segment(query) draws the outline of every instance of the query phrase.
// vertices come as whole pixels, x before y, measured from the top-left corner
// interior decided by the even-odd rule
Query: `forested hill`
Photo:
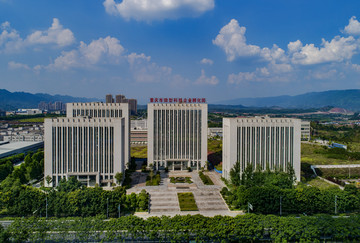
[[[277,96],[273,97],[253,98],[241,98],[237,99],[218,102],[218,104],[231,105],[239,105],[257,107],[269,107],[276,106],[286,108],[317,108],[324,107],[328,106],[339,107],[355,111],[360,111],[360,89],[354,89],[352,90],[335,90],[320,92],[314,92],[293,96]]]
[[[5,110],[12,110],[20,108],[37,108],[39,103],[42,101],[47,102],[51,102],[60,101],[64,103],[71,102],[84,102],[99,101],[98,99],[92,98],[82,98],[69,96],[44,94],[42,93],[33,94],[25,92],[10,92],[4,89],[0,89],[0,109]]]

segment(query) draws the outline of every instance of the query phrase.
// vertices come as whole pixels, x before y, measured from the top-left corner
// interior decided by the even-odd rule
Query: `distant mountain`
[[[91,98],[83,98],[67,96],[59,95],[52,95],[41,93],[33,94],[25,92],[10,92],[4,89],[0,89],[0,109],[5,110],[14,110],[20,108],[37,108],[39,103],[42,101],[47,102],[51,102],[60,101],[64,103],[73,102],[83,102],[100,101],[99,99]]]
[[[355,111],[360,111],[360,89],[354,89],[352,90],[335,90],[320,92],[314,92],[293,96],[278,96],[274,97],[252,98],[242,98],[218,102],[218,104],[227,105],[240,105],[254,107],[271,107],[276,106],[284,108],[295,108],[299,109],[316,108],[324,107],[326,106],[339,107]]]

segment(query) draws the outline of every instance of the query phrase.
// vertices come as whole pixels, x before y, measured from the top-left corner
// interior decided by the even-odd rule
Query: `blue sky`
[[[360,1],[353,0],[341,1],[328,0],[296,1],[254,0],[250,1],[230,0],[80,0],[73,1],[67,0],[0,0],[0,87],[8,90],[102,98],[108,93],[117,94],[121,93],[129,97],[138,99],[144,105],[150,97],[205,97],[211,104],[223,100],[245,97],[258,97],[284,95],[294,95],[312,91],[321,91],[335,89],[360,89],[360,22]]]

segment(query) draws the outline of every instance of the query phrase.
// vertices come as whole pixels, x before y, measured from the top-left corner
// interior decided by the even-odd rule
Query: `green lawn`
[[[22,119],[18,120],[19,122],[24,123],[30,122],[43,123],[45,118],[43,117],[39,117],[41,118],[32,118]]]
[[[131,157],[140,158],[147,158],[147,146],[132,146],[131,149]]]
[[[306,163],[314,165],[322,165],[331,164],[335,165],[348,164],[360,164],[360,160],[346,160],[333,158],[329,158],[327,154],[321,153],[322,152],[326,150],[323,146],[308,144],[302,143],[301,146],[301,161],[302,163]]]
[[[196,204],[194,196],[192,192],[188,192],[184,193],[177,193],[180,207],[181,212],[182,211],[198,211],[198,208]]]
[[[338,186],[333,185],[318,178],[314,178],[307,182],[308,184],[312,186],[317,187],[320,189],[327,189],[335,187],[335,188]]]

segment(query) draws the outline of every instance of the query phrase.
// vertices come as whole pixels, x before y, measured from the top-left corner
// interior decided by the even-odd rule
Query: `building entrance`
[[[167,161],[167,166],[169,170],[175,171],[186,170],[188,166],[189,161]]]
[[[180,161],[175,161],[174,164],[174,170],[181,170],[182,166],[182,162]]]

